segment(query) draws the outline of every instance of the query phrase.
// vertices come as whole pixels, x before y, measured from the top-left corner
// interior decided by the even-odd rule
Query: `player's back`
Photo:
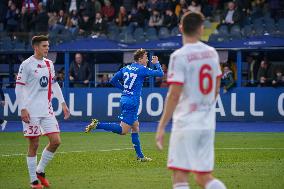
[[[124,88],[122,96],[134,97],[135,98],[140,98],[144,80],[146,76],[145,77],[144,71],[146,68],[146,67],[137,63],[131,63],[133,64],[124,67],[121,71],[123,75],[123,86]]]
[[[174,119],[179,120],[182,122],[187,122],[192,124],[189,128],[200,127],[193,123],[203,124],[202,128],[210,128],[216,125],[212,126],[212,122],[215,122],[215,102],[216,82],[217,76],[221,75],[221,71],[219,65],[219,59],[216,50],[212,48],[201,42],[193,44],[186,44],[180,49],[174,52],[171,57],[168,79],[169,82],[173,82],[177,81],[183,83],[183,89],[181,97],[176,109],[174,113]]]

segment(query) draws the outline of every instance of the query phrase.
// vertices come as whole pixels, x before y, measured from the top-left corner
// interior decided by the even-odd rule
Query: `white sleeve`
[[[26,64],[22,63],[20,66],[19,71],[17,77],[15,91],[16,96],[16,100],[18,104],[19,110],[25,109],[27,104],[25,103],[27,102],[26,97],[27,97],[25,88],[26,88],[28,76],[28,72]]]
[[[60,104],[64,102],[65,102],[61,89],[58,83],[56,82],[52,84],[52,90],[54,97],[56,97],[59,101]]]
[[[50,65],[51,77],[52,79],[52,83],[55,83],[56,82],[56,78],[54,65],[52,61]]]
[[[174,84],[183,85],[185,80],[185,69],[183,65],[183,58],[182,56],[174,55],[172,54],[170,58],[169,67],[167,75],[167,82],[170,84]]]

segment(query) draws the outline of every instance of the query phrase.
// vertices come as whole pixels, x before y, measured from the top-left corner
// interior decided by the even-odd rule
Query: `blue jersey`
[[[124,67],[117,72],[114,76],[110,82],[116,87],[122,90],[123,92],[121,97],[126,96],[136,98],[140,98],[143,85],[144,79],[149,76],[154,76],[161,77],[163,76],[163,72],[160,64],[159,63],[155,64],[156,70],[147,67],[142,65],[135,62],[130,65]],[[118,81],[123,80],[123,85]]]

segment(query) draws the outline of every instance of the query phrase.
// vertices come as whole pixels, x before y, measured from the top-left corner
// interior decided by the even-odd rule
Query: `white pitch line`
[[[77,151],[55,152],[58,154],[63,154],[74,153],[78,153],[95,152],[102,152],[119,151],[127,150],[131,150],[134,148],[116,148],[114,149],[104,149],[92,151]],[[284,150],[284,148],[214,148],[217,150]],[[16,154],[2,154],[1,157],[5,157],[20,156],[25,156],[28,154],[24,153],[20,153]],[[40,154],[42,153],[38,153],[38,155]]]

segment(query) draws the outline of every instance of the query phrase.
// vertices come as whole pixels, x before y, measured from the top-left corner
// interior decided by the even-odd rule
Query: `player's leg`
[[[141,161],[142,162],[152,161],[152,159],[148,157],[145,157],[142,151],[141,144],[140,145],[139,130],[139,122],[136,120],[133,125],[131,129],[131,136],[133,145],[137,156],[137,160]]]
[[[4,128],[5,129],[7,122],[6,120],[2,119],[0,119],[0,124],[3,132]]]
[[[37,136],[33,137],[30,137],[28,138],[29,142],[28,151],[28,155],[26,159],[27,161],[28,170],[30,178],[31,188],[43,188],[43,187],[40,183],[39,185],[38,179],[36,174],[37,162],[37,151],[39,144],[39,137]]]
[[[188,189],[190,188],[188,182],[188,172],[179,170],[173,170],[173,178],[172,176],[173,182],[173,189]]]
[[[199,173],[195,174],[195,179],[198,185],[205,189],[226,189],[226,187],[223,182],[213,177],[211,173],[201,174],[197,174]]]
[[[53,159],[54,155],[55,152],[60,145],[61,143],[60,132],[59,128],[58,123],[55,117],[54,116],[52,117],[46,117],[41,119],[41,125],[42,133],[48,137],[49,141],[48,145],[45,148],[42,153],[42,154],[41,158],[37,167],[37,176],[38,178],[44,186],[49,187],[49,183],[47,179],[45,177],[45,169],[49,162]]]

